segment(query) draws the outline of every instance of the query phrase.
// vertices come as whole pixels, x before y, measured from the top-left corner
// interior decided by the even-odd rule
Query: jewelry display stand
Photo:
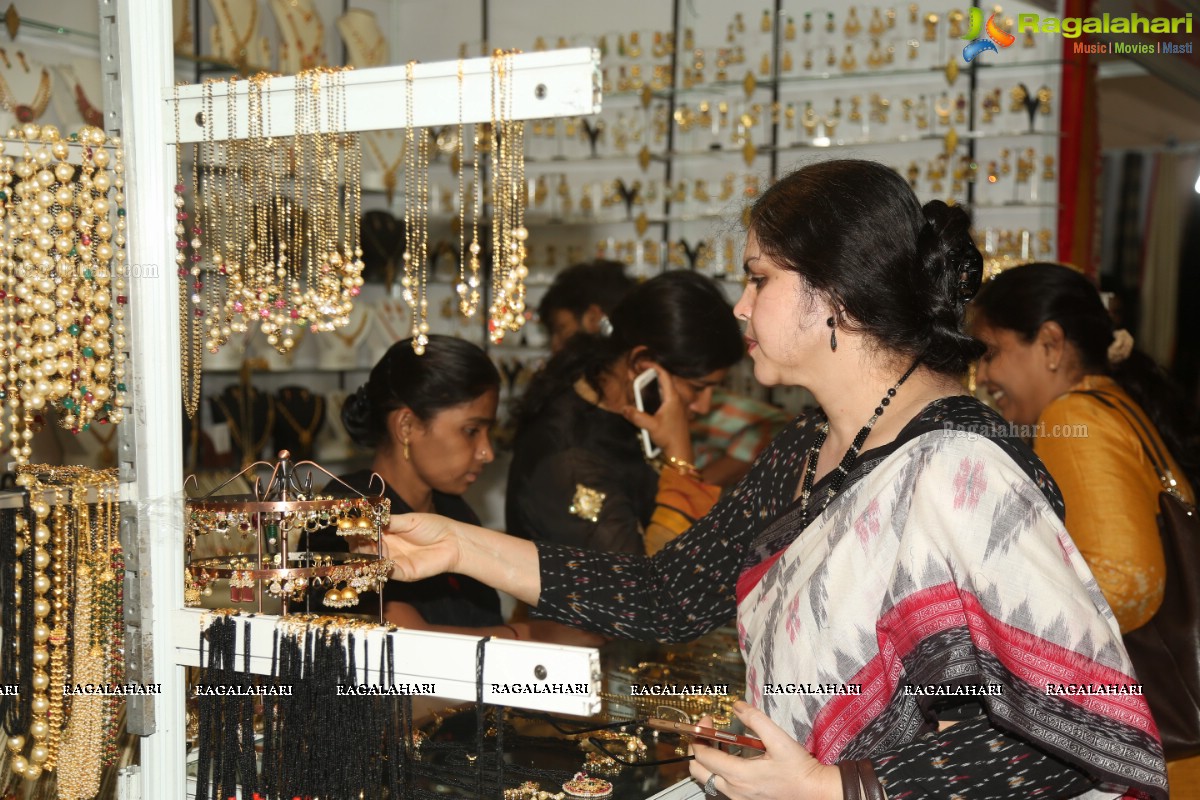
[[[212,584],[219,580],[228,581],[231,601],[236,605],[251,604],[260,615],[267,595],[279,601],[284,616],[293,603],[302,603],[308,593],[323,590],[324,605],[337,609],[357,607],[360,593],[380,591],[391,569],[391,562],[383,558],[382,531],[388,520],[390,503],[383,495],[386,487],[381,478],[373,476],[372,485],[378,484],[379,494],[371,497],[356,491],[312,461],[292,462],[289,451],[281,451],[274,466],[264,461],[251,464],[210,493],[185,503],[187,565],[185,571],[185,605],[198,606],[203,596],[212,595]],[[375,555],[335,553],[290,552],[291,533],[302,531],[312,533],[324,527],[335,527],[339,535],[374,541]],[[255,552],[193,560],[191,556],[200,537],[232,534],[253,535]],[[316,472],[340,485],[347,496],[338,498],[315,493],[312,487]],[[221,491],[239,479],[254,477],[252,496],[222,496]],[[383,621],[383,605],[379,605],[379,623]],[[260,473],[265,469],[270,471],[264,481]]]
[[[380,28],[374,13],[363,9],[350,9],[338,19],[337,26],[348,51],[348,65],[356,68],[375,67],[390,63],[388,42]]]
[[[269,4],[281,34],[279,50],[279,71],[285,74],[294,74],[304,70],[328,64],[325,52],[325,29],[323,21],[310,0],[270,0]]]

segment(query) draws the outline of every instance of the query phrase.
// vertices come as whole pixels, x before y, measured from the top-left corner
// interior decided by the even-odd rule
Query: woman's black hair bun
[[[344,427],[351,440],[360,446],[368,448],[373,447],[377,444],[375,440],[371,405],[368,392],[369,384],[365,383],[346,398],[341,410],[341,419]]]
[[[962,208],[948,205],[940,200],[934,200],[922,206],[926,222],[919,234],[917,248],[924,270],[936,288],[935,307],[948,306],[959,313],[980,289],[983,277],[983,258],[970,234],[970,217]]]

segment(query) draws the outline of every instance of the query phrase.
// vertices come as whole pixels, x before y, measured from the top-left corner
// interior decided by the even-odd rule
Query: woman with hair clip
[[[517,413],[517,431],[507,493],[506,514],[509,533],[522,537],[615,552],[651,554],[709,510],[720,490],[702,481],[696,469],[687,417],[708,412],[713,389],[744,353],[740,332],[722,292],[711,280],[692,272],[667,272],[634,288],[612,309],[605,335],[575,334],[534,379]],[[634,411],[634,379],[647,370],[654,370],[663,404],[654,416]],[[644,428],[663,452],[657,472],[646,460],[638,427]]]
[[[1182,498],[1195,505],[1195,493],[1187,478],[1196,474],[1196,454],[1185,447],[1181,395],[1151,358],[1135,348],[1129,332],[1115,328],[1096,288],[1082,274],[1061,264],[1033,263],[1006,270],[985,285],[973,303],[973,332],[988,348],[979,363],[978,378],[1009,422],[1032,429],[1033,448],[1061,489],[1066,505],[1066,527],[1112,608],[1123,634],[1149,622],[1163,601],[1166,567],[1157,518],[1161,479],[1141,444],[1144,434],[1154,438],[1146,444],[1163,452]],[[1200,797],[1200,757],[1168,763],[1173,798]]]
[[[964,306],[980,286],[983,259],[972,241],[966,213],[936,200],[922,207],[904,179],[886,166],[855,159],[812,163],[778,180],[752,206],[744,257],[747,285],[734,311],[742,320],[757,379],[768,385],[803,385],[818,399],[819,410],[788,425],[755,462],[747,476],[704,517],[653,556],[596,552],[548,542],[530,542],[435,516],[417,514],[394,517],[386,541],[396,577],[407,581],[449,570],[479,577],[533,605],[540,616],[625,638],[676,641],[694,638],[737,614],[739,641],[747,667],[747,701],[733,710],[763,742],[764,754],[751,760],[695,744],[691,773],[709,795],[733,798],[894,798],[1167,797],[1161,744],[1144,698],[1128,692],[1096,698],[1062,691],[1063,686],[1129,686],[1135,679],[1114,618],[1063,525],[1063,498],[1035,454],[986,406],[963,392],[960,377],[984,348],[962,332]]]

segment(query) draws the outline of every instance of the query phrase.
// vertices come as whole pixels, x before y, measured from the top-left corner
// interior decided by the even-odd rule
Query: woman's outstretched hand
[[[448,518],[432,514],[410,513],[392,516],[388,528],[384,534],[385,557],[392,559],[394,564],[391,576],[393,580],[414,581],[444,573],[459,571],[461,556],[458,523]]]
[[[741,757],[707,746],[694,744],[692,748],[695,757],[690,766],[691,776],[703,785],[715,774],[712,784],[721,795],[732,800],[790,800],[794,798],[840,800],[842,796],[841,780],[837,766],[824,766],[787,732],[774,723],[766,714],[743,701],[734,705],[734,712],[748,729],[762,740],[767,751],[758,757]],[[711,716],[699,719],[698,725],[712,727]]]

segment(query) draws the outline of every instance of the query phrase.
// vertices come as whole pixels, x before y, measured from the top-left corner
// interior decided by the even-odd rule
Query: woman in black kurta
[[[704,484],[695,470],[689,430],[683,416],[668,428],[659,417],[626,415],[621,411],[633,402],[632,382],[645,369],[657,370],[664,407],[678,400],[691,416],[708,411],[713,387],[745,352],[727,301],[713,281],[691,272],[667,272],[632,289],[611,312],[608,336],[575,335],[534,380],[519,410],[513,463],[510,467],[506,511],[508,531],[516,536],[613,552],[652,553],[709,510],[719,493],[718,487]],[[644,425],[661,449],[668,468],[657,471],[644,459],[637,422]]]
[[[376,452],[371,468],[343,476],[340,480],[362,494],[378,494],[380,485],[370,480],[374,472],[383,480],[392,515],[422,510],[476,525],[479,519],[461,496],[494,457],[489,437],[498,404],[499,374],[484,352],[476,346],[457,338],[433,335],[421,356],[413,351],[411,339],[395,343],[372,370],[368,381],[347,399],[340,416],[354,443]],[[470,577],[448,574],[409,584],[389,580],[383,593],[385,619],[404,627],[439,630],[472,629],[472,633],[513,638],[517,630],[503,623],[497,592]],[[313,536],[315,549],[347,549],[347,543],[320,541],[338,536]],[[326,488],[332,493],[346,492],[336,481]]]

